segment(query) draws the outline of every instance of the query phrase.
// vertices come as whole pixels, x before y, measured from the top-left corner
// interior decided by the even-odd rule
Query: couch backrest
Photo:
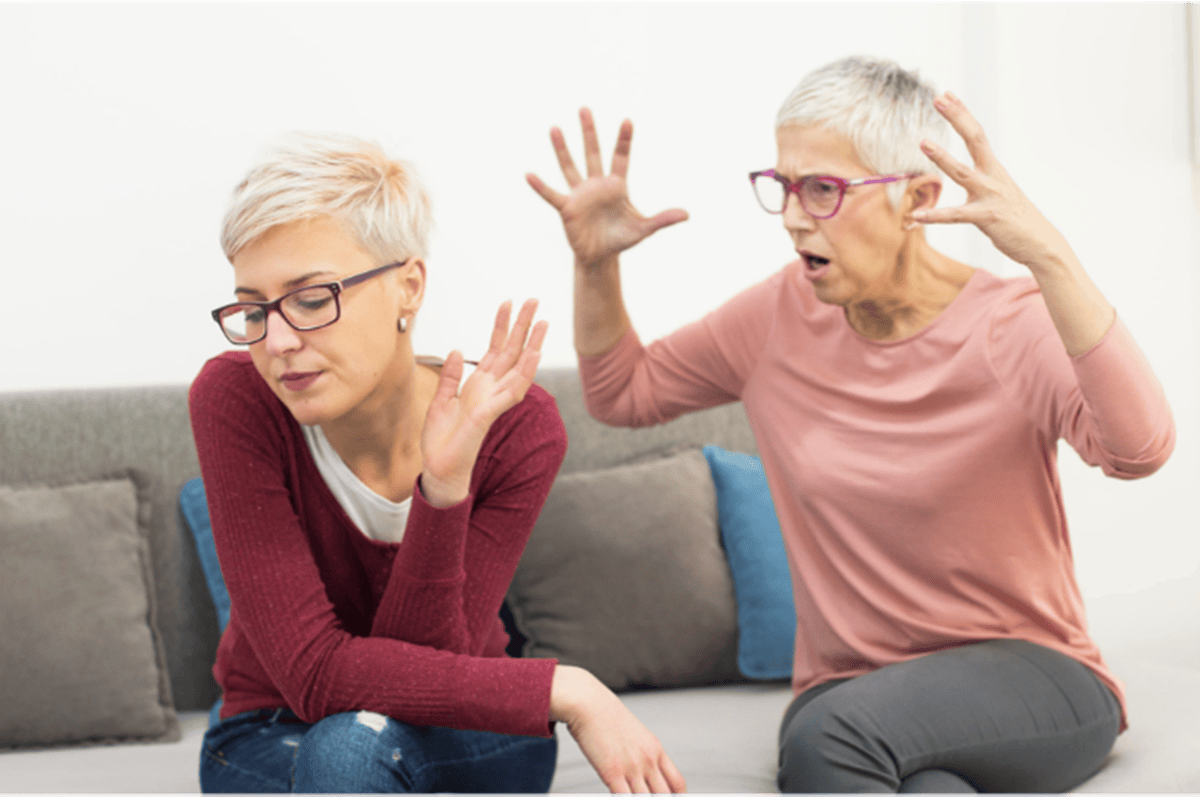
[[[0,484],[57,483],[94,479],[130,467],[147,477],[152,498],[152,539],[158,626],[166,647],[174,703],[179,710],[207,709],[219,693],[211,672],[218,636],[216,618],[193,543],[179,509],[178,496],[183,483],[200,474],[187,412],[187,386],[67,390],[0,394]],[[615,465],[680,445],[714,443],[731,450],[756,453],[755,445],[741,405],[732,404],[685,416],[665,425],[632,430],[608,427],[590,418],[584,408],[577,372],[574,368],[549,368],[539,371],[538,380],[556,399],[568,432],[569,446],[562,472],[567,473]]]
[[[758,451],[741,403],[728,404],[685,415],[664,425],[634,429],[614,428],[592,419],[584,407],[577,369],[573,368],[547,368],[539,371],[537,381],[555,397],[568,433],[568,451],[560,472],[567,473],[596,469],[629,462],[643,456],[681,445],[716,444],[729,450],[754,454]]]
[[[211,672],[218,634],[216,619],[195,549],[179,510],[178,496],[182,484],[199,474],[187,408],[187,386],[69,390],[0,394],[0,484],[60,483],[97,478],[130,467],[148,479],[152,505],[151,527],[158,629],[163,637],[175,706],[182,710],[207,708],[219,693]]]

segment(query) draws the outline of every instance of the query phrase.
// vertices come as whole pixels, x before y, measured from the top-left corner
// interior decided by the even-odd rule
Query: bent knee
[[[400,743],[391,728],[398,723],[384,715],[368,711],[359,711],[332,715],[314,724],[304,736],[296,756],[294,775],[296,785],[306,791],[342,793],[368,793],[383,790],[401,790],[411,784]]]
[[[852,708],[841,708],[821,697],[800,710],[791,720],[781,736],[777,783],[781,791],[787,793],[871,792],[894,793],[899,786],[898,767],[879,737],[871,735],[869,721]]]

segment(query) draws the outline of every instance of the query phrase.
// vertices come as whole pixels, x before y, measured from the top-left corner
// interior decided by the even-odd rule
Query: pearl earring
[[[398,331],[402,333],[406,333],[408,325],[406,318],[402,317],[398,319]]]

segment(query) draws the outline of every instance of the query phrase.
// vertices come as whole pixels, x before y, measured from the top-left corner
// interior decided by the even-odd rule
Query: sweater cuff
[[[484,730],[547,738],[553,736],[553,726],[549,718],[550,696],[557,659],[529,659],[500,657],[479,659],[466,659],[458,675],[460,696],[486,698],[486,702],[463,705],[455,727],[470,730]]]
[[[474,496],[470,495],[460,503],[446,508],[435,508],[422,496],[419,479],[414,488],[408,521],[400,546],[398,563],[404,565],[404,573],[410,577],[425,581],[438,581],[453,580],[461,577],[464,562],[465,546]]]

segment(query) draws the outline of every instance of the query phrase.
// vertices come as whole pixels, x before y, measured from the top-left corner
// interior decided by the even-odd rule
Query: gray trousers
[[[982,792],[1043,793],[1068,791],[1097,771],[1112,748],[1120,722],[1120,708],[1112,692],[1082,663],[1044,647],[1019,640],[991,640],[953,648],[878,669],[856,678],[832,681],[807,689],[790,704],[781,724],[778,784],[781,792],[852,793]]]

